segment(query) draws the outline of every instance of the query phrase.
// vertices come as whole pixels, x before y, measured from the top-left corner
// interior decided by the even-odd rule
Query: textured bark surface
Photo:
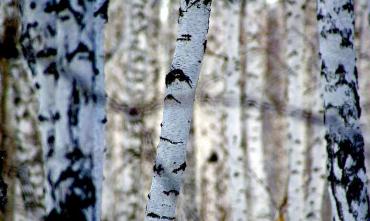
[[[246,97],[248,101],[254,100],[260,104],[254,105],[247,102],[245,111],[246,119],[246,141],[248,161],[248,180],[250,189],[249,194],[250,199],[249,208],[249,216],[250,220],[263,221],[271,220],[270,202],[270,197],[267,189],[268,183],[264,160],[265,156],[263,137],[263,126],[262,105],[264,98],[264,82],[267,69],[267,19],[267,6],[265,1],[247,1],[246,6],[246,44]]]
[[[338,1],[328,0],[319,0],[317,13],[320,48],[321,75],[322,79],[324,102],[324,121],[326,128],[326,135],[328,159],[328,178],[333,220],[337,221],[352,220],[367,220],[370,218],[368,193],[366,185],[367,182],[366,171],[364,163],[364,140],[359,125],[359,120],[361,112],[358,90],[358,84],[356,64],[356,58],[354,42],[354,2],[351,0],[342,0]]]
[[[305,22],[304,18],[305,14],[306,0],[299,0],[295,1],[286,1],[286,19],[287,35],[286,56],[288,80],[288,87],[287,91],[288,99],[287,106],[288,104],[288,140],[287,144],[289,157],[289,170],[288,193],[288,206],[287,217],[289,221],[304,221],[304,196],[305,173],[306,137],[305,122],[302,117],[303,117],[301,109],[305,106],[303,95],[304,85],[304,75],[306,74],[303,63],[305,50],[304,37]]]
[[[104,142],[104,130],[105,118],[104,108],[105,100],[102,67],[102,37],[95,32],[102,31],[100,27],[106,18],[107,1],[88,2],[82,1],[48,1],[23,1],[23,23],[22,40],[24,54],[35,77],[35,88],[39,90],[39,120],[41,124],[43,148],[47,181],[46,190],[46,220],[100,220],[100,200],[102,169],[102,154]],[[54,105],[54,100],[58,101]]]
[[[161,124],[161,130],[160,141],[157,150],[157,154],[153,168],[154,176],[153,176],[151,189],[148,198],[145,220],[175,220],[175,214],[176,203],[182,183],[182,179],[186,166],[186,148],[192,116],[195,91],[199,75],[200,67],[206,46],[206,36],[208,29],[211,1],[192,1],[182,0],[180,4],[179,15],[179,27],[175,52],[170,71],[166,76],[165,81],[166,88],[164,102],[163,121]]]

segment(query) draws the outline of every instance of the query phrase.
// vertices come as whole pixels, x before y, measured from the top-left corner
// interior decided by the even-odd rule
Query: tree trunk
[[[304,121],[301,109],[305,106],[303,95],[304,79],[305,72],[303,63],[305,47],[304,40],[304,33],[305,23],[304,16],[306,0],[300,0],[296,1],[286,1],[287,13],[287,45],[286,56],[288,79],[288,138],[289,168],[288,195],[288,211],[287,216],[289,221],[304,221],[304,197],[305,169],[306,141],[305,121]]]
[[[47,180],[46,190],[47,220],[100,220],[100,201],[102,166],[102,153],[104,142],[104,133],[105,115],[104,110],[105,98],[103,86],[102,51],[103,39],[97,32],[101,31],[102,23],[106,18],[107,1],[90,2],[78,1],[44,1],[38,2],[25,0],[23,4],[24,21],[22,34],[24,52],[36,79],[35,87],[39,90],[40,109],[39,118],[42,130],[42,137]]]
[[[316,74],[319,69],[317,59],[315,55],[318,50],[318,37],[316,31],[316,21],[315,12],[316,4],[312,1],[307,1],[306,8],[306,22],[305,43],[306,47],[304,64],[306,73],[305,78],[305,100],[307,100],[307,106],[305,107],[305,111],[308,115],[306,120],[308,132],[308,137],[306,145],[308,146],[307,156],[308,160],[308,167],[307,171],[309,175],[307,185],[307,196],[305,202],[305,216],[307,221],[322,221],[323,219],[321,212],[323,207],[326,182],[325,178],[326,168],[326,158],[325,143],[324,139],[325,131],[322,121],[322,116],[323,112],[321,91],[320,76]]]
[[[225,130],[226,139],[226,143],[228,151],[228,161],[230,184],[230,199],[231,213],[230,211],[231,220],[247,220],[246,184],[245,161],[245,152],[241,144],[241,135],[242,131],[241,118],[241,90],[240,85],[241,71],[239,46],[241,7],[241,1],[228,1],[226,4],[227,15],[226,26],[226,39],[223,43],[227,45],[227,63],[225,75],[224,109],[226,126]]]
[[[262,104],[264,101],[264,80],[267,68],[267,41],[266,37],[267,33],[267,6],[265,1],[248,1],[246,4],[246,51],[246,91],[247,105],[245,110],[246,114],[246,141],[248,161],[248,180],[250,188],[249,193],[251,201],[249,204],[250,211],[249,216],[251,220],[262,221],[271,220],[270,197],[267,189],[268,185],[267,175],[265,170],[264,159],[263,125]]]
[[[364,142],[359,125],[359,119],[361,114],[361,110],[359,102],[358,85],[354,39],[354,4],[352,0],[342,0],[338,1],[330,0],[318,1],[317,13],[320,47],[321,79],[322,79],[324,103],[324,122],[326,129],[326,135],[328,159],[328,178],[333,220],[337,221],[350,220],[370,220],[369,205],[366,183],[367,183],[366,171],[364,163]]]
[[[157,154],[153,170],[154,174],[151,188],[148,198],[145,220],[162,220],[167,219],[174,220],[177,197],[180,191],[183,176],[186,166],[186,148],[192,116],[194,96],[200,69],[200,65],[205,51],[206,43],[206,36],[208,29],[211,1],[191,1],[181,0],[180,7],[178,37],[175,52],[170,71],[166,76],[165,82],[166,86],[164,105],[163,119],[159,145],[157,149]]]

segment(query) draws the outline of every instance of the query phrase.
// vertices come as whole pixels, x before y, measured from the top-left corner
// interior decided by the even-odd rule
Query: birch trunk
[[[246,110],[246,139],[248,162],[248,174],[250,190],[249,216],[251,220],[262,221],[271,220],[270,201],[270,197],[266,187],[268,186],[267,174],[265,170],[264,157],[263,126],[262,105],[264,98],[264,81],[267,65],[267,41],[266,37],[267,33],[267,13],[265,1],[248,1],[246,4],[246,51],[246,96],[248,100],[255,101],[257,105],[247,105]]]
[[[41,140],[44,163],[44,171],[47,175],[51,165],[47,159],[49,153],[54,150],[55,142],[55,130],[54,125],[56,116],[61,116],[56,114],[55,107],[55,90],[56,82],[60,78],[56,65],[56,45],[55,41],[56,31],[56,19],[55,12],[45,11],[46,8],[49,8],[53,1],[45,0],[37,2],[28,0],[22,1],[22,33],[21,40],[23,52],[32,73],[33,88],[37,90],[38,104],[38,114],[39,126],[41,134]],[[45,179],[45,205],[48,212],[50,209],[53,194],[51,183]]]
[[[306,139],[305,122],[302,118],[302,111],[297,110],[305,106],[303,95],[304,79],[305,72],[303,63],[305,46],[304,41],[304,30],[305,24],[304,16],[306,1],[304,0],[299,0],[297,1],[288,1],[286,4],[287,12],[287,43],[286,58],[288,70],[288,115],[288,138],[289,168],[288,195],[288,209],[287,216],[289,221],[304,221],[304,208],[305,164],[305,160],[306,148],[305,150]]]
[[[320,47],[321,79],[322,79],[324,103],[324,122],[326,129],[326,135],[328,159],[328,172],[329,190],[331,198],[332,216],[334,221],[351,220],[367,220],[370,218],[369,207],[369,202],[366,185],[367,181],[366,172],[364,161],[364,140],[359,125],[359,120],[361,112],[358,90],[358,84],[354,43],[354,4],[352,0],[341,0],[339,1],[328,0],[324,1],[318,1],[317,13]]]
[[[229,213],[229,207],[227,199],[228,195],[228,179],[224,179],[228,172],[226,167],[227,163],[224,127],[225,123],[223,108],[221,104],[224,88],[223,72],[225,71],[226,63],[226,47],[222,44],[226,38],[223,31],[225,19],[225,1],[215,1],[212,6],[213,10],[211,15],[207,46],[207,51],[202,68],[202,75],[200,76],[197,94],[197,100],[194,113],[195,137],[195,141],[197,153],[196,163],[197,171],[197,202],[199,206],[200,214],[200,220],[217,221],[226,219]]]
[[[324,136],[325,134],[325,129],[321,120],[323,112],[321,90],[320,77],[316,74],[319,69],[315,56],[318,49],[318,38],[316,32],[315,2],[311,1],[307,1],[306,10],[306,24],[305,42],[306,46],[305,57],[305,67],[307,75],[305,77],[305,98],[307,101],[306,113],[309,113],[309,118],[307,119],[309,140],[307,140],[308,150],[308,169],[309,177],[307,187],[307,196],[305,202],[305,216],[307,221],[319,221],[323,220],[322,214],[326,182],[325,178],[326,170],[326,156]]]
[[[192,116],[194,96],[199,74],[201,62],[205,51],[206,43],[206,36],[208,29],[211,1],[188,1],[182,0],[180,4],[179,27],[176,48],[170,71],[166,76],[166,86],[164,104],[163,119],[159,145],[157,149],[157,154],[153,170],[154,174],[151,188],[148,198],[145,220],[174,220],[177,197],[180,191],[183,176],[186,166],[186,148]]]
[[[227,52],[227,63],[225,75],[225,80],[224,109],[226,126],[225,130],[226,138],[226,143],[228,151],[228,161],[230,185],[230,190],[231,220],[236,221],[247,220],[246,184],[245,161],[245,152],[242,147],[241,142],[241,134],[242,130],[241,119],[241,90],[240,85],[241,71],[239,45],[241,6],[241,1],[228,1],[226,7],[227,13],[226,15],[228,18],[226,22],[226,39],[224,43],[228,45]]]
[[[95,25],[99,23],[99,17],[106,18],[106,10],[107,2],[94,11],[94,3],[57,1],[45,1],[39,2],[25,1],[23,5],[24,20],[23,31],[23,46],[25,54],[36,78],[35,88],[39,90],[40,109],[39,120],[43,124],[42,135],[47,181],[46,190],[47,220],[100,220],[100,202],[101,178],[97,178],[101,175],[102,162],[97,160],[101,158],[103,140],[103,126],[106,119],[102,118],[105,96],[101,93],[103,76],[100,49],[95,45],[102,45],[99,34],[94,39]],[[54,44],[58,40],[58,47]],[[54,104],[54,100],[59,101]]]

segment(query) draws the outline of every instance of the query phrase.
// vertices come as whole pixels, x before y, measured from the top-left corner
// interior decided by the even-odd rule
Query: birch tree
[[[323,220],[322,213],[321,215],[324,202],[324,196],[326,184],[325,176],[326,170],[326,156],[324,134],[325,136],[325,129],[321,119],[323,112],[321,91],[320,76],[316,74],[319,69],[318,63],[315,54],[318,49],[318,37],[316,31],[316,20],[315,16],[316,10],[316,6],[315,2],[307,1],[305,15],[306,26],[305,35],[305,41],[306,47],[304,63],[306,73],[304,77],[305,81],[304,96],[307,101],[307,105],[304,112],[308,113],[308,119],[305,119],[307,123],[307,134],[308,138],[306,142],[308,151],[306,156],[309,166],[307,170],[309,177],[306,187],[307,191],[305,203],[305,216],[307,221],[319,221]]]
[[[179,12],[179,27],[175,52],[170,71],[166,76],[165,80],[166,86],[164,102],[163,121],[161,124],[161,130],[160,141],[157,150],[157,154],[153,168],[154,175],[153,176],[151,189],[148,198],[145,220],[175,220],[175,215],[176,201],[179,193],[182,181],[182,177],[186,167],[186,147],[192,117],[194,96],[201,64],[206,46],[206,36],[208,29],[211,1],[193,1],[181,0]]]
[[[302,112],[293,107],[305,107],[303,95],[304,79],[305,73],[303,63],[305,46],[304,41],[304,29],[305,25],[304,21],[304,12],[306,1],[304,0],[299,0],[297,1],[286,1],[287,13],[287,18],[286,22],[287,30],[287,35],[286,58],[288,70],[288,100],[287,104],[290,109],[288,111],[288,139],[289,169],[288,194],[288,211],[287,216],[290,221],[296,220],[299,221],[304,221],[304,182],[305,175],[304,171],[305,165],[305,143],[306,139],[305,134],[305,122],[301,120]]]
[[[264,84],[264,80],[267,68],[267,29],[267,12],[266,8],[267,6],[265,1],[248,1],[246,4],[246,55],[246,96],[249,101],[255,100],[259,104],[255,105],[247,103],[246,112],[246,139],[248,162],[248,174],[250,190],[249,216],[251,220],[271,220],[269,192],[268,194],[266,187],[268,184],[267,176],[264,165],[263,121],[262,110]]]
[[[212,13],[210,19],[210,25],[207,43],[207,52],[203,64],[197,92],[197,97],[194,114],[195,136],[196,153],[197,201],[196,201],[199,206],[200,214],[200,220],[218,221],[219,220],[227,219],[230,210],[228,200],[228,179],[224,178],[228,175],[227,162],[227,152],[225,143],[226,139],[225,134],[225,124],[224,109],[220,104],[222,103],[224,88],[225,90],[223,74],[225,71],[227,61],[226,52],[226,45],[223,43],[226,39],[226,33],[222,31],[226,20],[225,13],[228,13],[225,9],[226,1],[214,1],[212,7]]]
[[[25,0],[22,5],[24,21],[22,35],[24,53],[36,78],[35,88],[39,90],[40,111],[38,119],[41,123],[45,123],[42,130],[44,153],[47,181],[46,190],[47,220],[100,220],[100,209],[101,171],[102,167],[101,156],[103,145],[104,135],[102,128],[106,120],[102,117],[104,110],[105,96],[101,92],[103,85],[101,54],[102,50],[98,47],[104,42],[96,42],[96,38],[102,40],[101,35],[93,35],[98,31],[94,25],[101,25],[100,19],[106,19],[107,1],[98,1],[98,8],[95,2],[75,1],[46,1],[38,2]],[[54,99],[59,101],[54,104]]]
[[[356,64],[356,57],[354,43],[354,2],[351,0],[342,0],[338,1],[328,0],[323,1],[317,1],[317,11],[318,27],[320,47],[319,53],[321,66],[321,81],[323,86],[324,108],[324,122],[326,129],[326,134],[328,161],[328,178],[333,220],[337,221],[342,220],[367,220],[370,218],[369,207],[369,201],[366,184],[367,182],[366,171],[364,161],[364,140],[359,125],[359,119],[361,114],[361,110],[358,91],[358,84]]]

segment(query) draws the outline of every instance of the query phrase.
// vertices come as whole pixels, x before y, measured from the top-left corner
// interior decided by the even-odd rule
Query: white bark
[[[305,107],[303,95],[304,81],[305,72],[303,63],[305,46],[304,41],[304,32],[305,25],[304,20],[306,0],[299,0],[295,1],[286,1],[287,13],[287,34],[286,59],[288,70],[288,142],[287,142],[289,157],[289,170],[288,193],[288,209],[287,216],[289,221],[304,221],[304,202],[305,170],[306,140],[305,122],[302,118],[302,111],[298,109]]]
[[[322,79],[324,102],[324,121],[326,128],[326,136],[328,156],[328,178],[333,220],[337,221],[350,220],[367,220],[370,218],[368,193],[366,185],[367,182],[366,171],[364,163],[364,142],[359,125],[359,119],[361,114],[361,110],[359,102],[358,86],[354,40],[354,2],[351,0],[326,0],[324,1],[318,1],[318,9],[317,13],[320,48],[321,75]]]
[[[241,134],[242,130],[241,125],[241,105],[240,101],[241,95],[240,81],[241,75],[241,71],[239,45],[240,23],[241,1],[228,1],[226,7],[227,13],[226,15],[228,18],[226,22],[226,39],[223,43],[227,45],[227,65],[225,75],[224,109],[226,126],[225,130],[226,139],[226,143],[228,151],[228,161],[230,185],[230,201],[231,211],[230,217],[232,221],[247,220],[246,184],[245,161],[245,150],[243,150],[241,143]]]
[[[195,139],[197,154],[196,162],[197,172],[197,202],[200,212],[200,220],[216,221],[226,219],[229,212],[228,201],[228,179],[224,177],[228,172],[226,167],[227,163],[225,147],[225,134],[223,129],[225,125],[225,119],[223,116],[222,98],[224,89],[224,83],[223,74],[225,70],[226,62],[226,46],[224,43],[226,33],[222,31],[224,29],[225,13],[225,2],[221,1],[215,1],[212,6],[212,10],[207,46],[207,54],[204,59],[197,94],[197,100],[194,113]]]
[[[145,220],[174,220],[177,197],[180,191],[182,181],[182,177],[186,167],[186,148],[192,116],[194,96],[200,70],[200,66],[205,50],[211,2],[209,1],[188,1],[182,0],[180,4],[179,15],[179,27],[176,48],[170,71],[166,76],[165,82],[166,86],[164,104],[163,119],[160,138],[155,164],[153,168],[154,172],[151,189],[148,198]]]
[[[317,73],[319,71],[316,55],[318,48],[318,37],[316,31],[316,6],[315,2],[307,2],[306,7],[306,24],[305,42],[306,46],[305,57],[305,67],[307,74],[305,77],[305,100],[307,100],[306,113],[310,113],[310,117],[307,122],[309,131],[307,140],[308,150],[307,154],[309,167],[307,170],[309,177],[307,187],[307,196],[305,202],[305,216],[307,221],[321,221],[323,218],[321,213],[322,213],[326,183],[325,177],[326,171],[326,155],[324,135],[325,135],[325,129],[322,120],[323,109],[322,104],[320,77]]]
[[[50,168],[47,159],[50,152],[54,149],[55,141],[54,119],[57,116],[55,110],[55,87],[57,79],[60,77],[56,66],[56,45],[55,41],[56,29],[56,18],[54,12],[49,11],[45,12],[45,8],[49,7],[52,1],[46,0],[36,2],[34,1],[24,0],[22,6],[22,34],[21,38],[24,56],[27,60],[33,76],[34,86],[38,93],[39,107],[38,114],[39,123],[41,134],[41,140],[44,158],[44,169],[46,175]],[[47,209],[52,205],[48,202],[52,202],[52,188],[47,180],[45,180],[45,204]]]
[[[247,99],[256,101],[257,105],[246,105],[246,139],[248,162],[249,166],[248,168],[249,194],[251,201],[249,204],[250,211],[249,216],[251,220],[262,221],[271,220],[270,197],[266,188],[268,185],[267,175],[265,170],[264,157],[263,129],[262,104],[264,100],[264,80],[267,68],[267,28],[267,13],[265,1],[248,1],[246,4],[246,72],[246,95]]]

